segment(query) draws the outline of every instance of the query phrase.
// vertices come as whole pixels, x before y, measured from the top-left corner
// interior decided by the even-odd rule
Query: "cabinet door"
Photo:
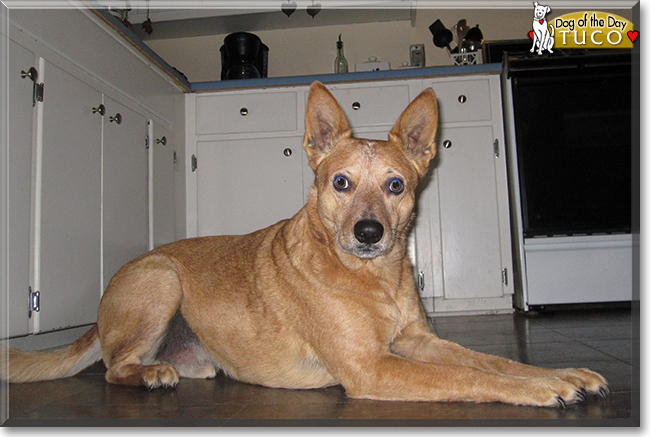
[[[35,332],[40,332],[81,325],[94,322],[101,293],[101,141],[102,115],[92,112],[93,107],[98,107],[102,101],[101,93],[54,65],[43,61],[41,70],[45,83],[46,96],[42,105],[42,139],[41,156],[37,158],[41,164],[38,202],[40,209],[37,226],[36,275],[41,296],[41,307]]]
[[[147,251],[148,247],[148,165],[146,144],[147,122],[143,116],[108,97],[104,97],[106,112],[104,119],[103,152],[103,289],[121,266]]]
[[[8,300],[9,336],[24,335],[30,333],[27,299],[30,281],[29,274],[30,259],[31,185],[33,110],[32,100],[33,82],[27,77],[21,79],[21,71],[28,71],[30,67],[35,67],[36,58],[32,52],[10,40],[9,45],[8,74],[8,151],[8,191],[7,196],[8,240],[7,279]]]
[[[447,299],[467,299],[500,298],[503,294],[501,251],[510,249],[501,247],[497,184],[492,126],[479,127],[443,128],[440,133],[438,154],[432,182],[422,193],[429,205],[429,211],[437,211],[437,216],[430,216],[431,224],[432,256],[436,258],[432,264],[442,270],[433,272],[433,276],[440,275],[442,280],[442,290],[434,290],[435,296]]]
[[[302,137],[283,138],[229,140],[209,142],[198,142],[197,149],[198,232],[199,236],[212,235],[245,234],[265,227],[292,216],[303,206],[303,166],[307,165],[302,146]]]
[[[166,128],[155,123],[152,126],[150,153],[152,161],[152,174],[150,178],[152,182],[152,204],[153,246],[157,247],[175,240],[175,149],[176,145],[172,143],[170,133]]]

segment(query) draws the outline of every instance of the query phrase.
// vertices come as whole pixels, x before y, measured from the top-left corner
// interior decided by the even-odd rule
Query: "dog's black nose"
[[[373,220],[369,220],[361,220],[355,224],[354,231],[355,236],[358,241],[362,243],[370,244],[374,244],[380,241],[383,235],[384,229],[381,223],[377,221]]]

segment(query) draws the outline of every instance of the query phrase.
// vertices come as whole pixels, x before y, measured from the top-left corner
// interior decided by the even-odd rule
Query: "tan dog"
[[[426,89],[409,105],[390,132],[388,142],[353,138],[341,108],[324,86],[316,81],[311,87],[307,108],[304,147],[317,177],[307,204],[292,218],[249,235],[193,238],[163,246],[125,265],[110,282],[100,304],[97,324],[75,343],[59,351],[47,353],[10,350],[8,379],[13,382],[36,381],[70,376],[103,357],[108,383],[153,387],[175,387],[180,377],[211,378],[220,370],[237,380],[273,387],[306,389],[341,384],[350,397],[388,400],[500,402],[525,405],[556,406],[583,400],[585,392],[607,394],[606,380],[598,374],[585,369],[548,370],[520,364],[507,359],[474,352],[431,334],[419,301],[406,248],[406,240],[415,200],[414,192],[435,153],[437,106],[433,89]]]

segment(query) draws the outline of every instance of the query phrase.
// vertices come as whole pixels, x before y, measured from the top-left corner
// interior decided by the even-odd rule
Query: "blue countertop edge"
[[[387,70],[330,74],[322,74],[294,76],[252,79],[229,80],[225,81],[193,82],[190,88],[192,92],[245,88],[302,85],[308,85],[317,80],[323,83],[329,84],[343,82],[398,79],[437,76],[470,74],[491,73],[501,73],[503,64],[497,63],[491,64],[482,64],[459,66],[443,66],[416,68],[402,68],[394,70]]]
[[[277,77],[267,78],[198,82],[191,82],[180,72],[169,64],[145,44],[138,36],[125,26],[105,8],[100,6],[93,0],[87,2],[95,5],[94,9],[106,20],[190,92],[202,92],[228,89],[251,88],[282,86],[308,85],[317,80],[326,84],[373,80],[383,80],[438,76],[489,73],[500,73],[503,65],[499,63],[456,66],[442,66],[415,68],[403,68],[392,70],[387,70],[333,74],[323,74]]]

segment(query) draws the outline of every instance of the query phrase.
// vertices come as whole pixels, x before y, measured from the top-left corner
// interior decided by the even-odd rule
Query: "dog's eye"
[[[390,180],[388,186],[389,190],[394,194],[401,194],[404,190],[404,184],[402,180],[398,178],[393,178],[395,179]]]
[[[335,177],[333,184],[335,189],[338,191],[345,191],[349,189],[350,185],[350,183],[348,179],[344,176],[338,175],[340,176]]]

